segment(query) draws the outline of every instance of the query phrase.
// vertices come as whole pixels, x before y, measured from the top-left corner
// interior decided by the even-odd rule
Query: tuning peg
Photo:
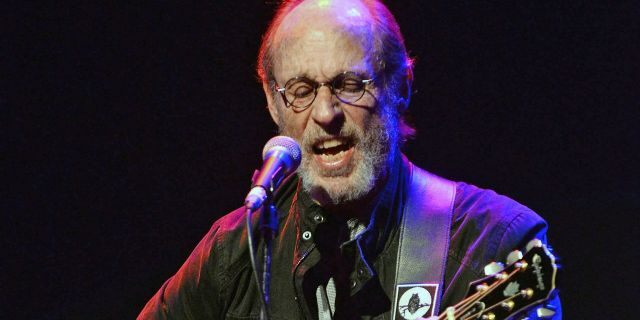
[[[555,311],[547,308],[545,307],[541,307],[536,310],[536,312],[537,316],[542,319],[548,319],[554,316],[555,315]]]
[[[520,295],[525,298],[528,299],[532,297],[534,293],[533,289],[529,288],[521,290],[520,291]]]
[[[455,320],[455,313],[456,309],[453,307],[448,307],[446,310],[446,319],[449,320]]]
[[[510,253],[509,254],[506,259],[506,263],[509,265],[514,263],[518,261],[523,258],[523,256],[522,252],[518,250],[515,250]]]
[[[488,286],[488,285],[484,283],[482,284],[476,285],[476,287],[475,288],[477,292],[483,292],[487,291],[489,287]]]
[[[527,252],[531,250],[532,248],[537,247],[542,247],[543,244],[541,240],[537,239],[532,239],[534,240],[529,241],[526,246],[526,250]]]
[[[493,275],[498,273],[504,269],[504,265],[502,263],[498,262],[492,262],[490,263],[484,267],[484,274],[488,276]]]
[[[510,311],[514,308],[515,304],[515,302],[510,300],[509,301],[505,301],[500,303],[500,306],[504,309],[508,311]]]

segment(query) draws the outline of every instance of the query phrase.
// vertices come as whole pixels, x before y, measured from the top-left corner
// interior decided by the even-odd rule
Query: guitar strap
[[[455,183],[430,173],[415,166],[409,162],[410,182],[401,223],[396,270],[395,295],[392,312],[392,319],[415,319],[437,315],[442,294],[445,268],[450,237],[450,232],[456,188]]]

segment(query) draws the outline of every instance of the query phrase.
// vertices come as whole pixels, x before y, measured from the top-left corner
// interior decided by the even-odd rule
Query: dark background
[[[2,269],[0,319],[132,319],[163,282],[177,270],[191,250],[218,217],[240,205],[253,170],[260,165],[261,146],[275,133],[254,69],[260,37],[275,6],[264,1],[157,2],[144,4],[88,3],[47,5],[1,4],[0,106],[2,118],[2,173],[8,183],[3,184]],[[410,158],[423,167],[451,179],[467,181],[506,194],[536,210],[550,223],[549,237],[563,265],[560,284],[566,319],[629,318],[638,312],[638,228],[635,217],[640,208],[639,157],[639,3],[596,4],[523,1],[508,5],[476,1],[429,2],[417,1],[388,1],[405,34],[407,46],[416,60],[414,95],[410,111],[419,136],[404,149]]]

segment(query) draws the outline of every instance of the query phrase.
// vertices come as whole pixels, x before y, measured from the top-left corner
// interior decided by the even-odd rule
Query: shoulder
[[[498,194],[492,190],[480,188],[466,183],[458,182],[456,186],[456,196],[454,204],[454,220],[452,231],[450,256],[458,263],[459,271],[449,276],[450,281],[460,280],[461,283],[467,283],[476,277],[481,276],[485,265],[493,261],[504,262],[508,254],[514,250],[525,251],[526,244],[533,239],[539,239],[546,244],[547,222],[529,208],[506,196]],[[562,319],[562,313],[559,297],[554,294],[550,301],[545,302],[546,306],[553,305],[555,312],[553,319]],[[454,297],[457,293],[451,292],[449,297]],[[450,298],[454,302],[462,297]]]
[[[242,236],[246,226],[246,214],[244,208],[242,207],[234,210],[225,215],[214,222],[208,234],[218,242],[225,242],[232,241]]]
[[[220,269],[235,269],[248,261],[248,246],[246,222],[246,207],[240,207],[226,214],[214,222],[209,231],[201,241],[198,247],[204,247],[200,251],[206,254],[215,253]],[[286,218],[287,211],[281,209],[290,204],[293,193],[297,184],[297,180],[289,178],[282,185],[274,194],[274,204],[278,207],[279,217],[280,220]],[[254,232],[259,221],[260,213],[255,212],[251,219]]]
[[[244,208],[242,207],[232,211],[215,221],[208,232],[201,241],[195,251],[202,255],[210,255],[215,256],[216,263],[219,273],[226,270],[236,262],[242,261],[241,256],[247,247],[246,244],[246,216]]]
[[[510,251],[524,247],[529,240],[539,238],[544,241],[547,225],[541,217],[529,208],[506,196],[498,194],[492,190],[484,189],[462,182],[457,182],[453,213],[452,242],[458,245],[456,255],[468,255],[472,249],[480,250],[485,258],[492,260],[503,260]]]
[[[241,238],[243,226],[241,222],[243,217],[242,210],[237,209],[216,221],[194,249],[175,275],[168,279],[147,304],[141,313],[138,319],[167,318],[171,314],[176,318],[198,315],[202,317],[211,317],[223,308],[224,292],[229,285],[230,274],[228,270],[229,262],[233,259],[232,252],[240,250],[232,250],[237,246],[231,243]]]
[[[537,214],[532,210],[524,205],[506,196],[499,194],[492,190],[480,188],[463,182],[456,182],[456,196],[454,204],[454,225],[472,224],[473,226],[495,231],[503,231],[501,237],[503,241],[507,241],[512,234],[517,234],[526,239],[528,235],[532,238],[541,232],[546,231],[546,222]],[[510,243],[519,247],[527,243]]]

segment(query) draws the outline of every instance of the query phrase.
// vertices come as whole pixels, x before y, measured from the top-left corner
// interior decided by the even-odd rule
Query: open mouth
[[[315,143],[311,145],[311,158],[317,173],[321,176],[326,178],[333,177],[339,177],[348,176],[353,169],[352,159],[355,153],[356,140],[352,137],[326,137],[317,139]]]
[[[353,139],[342,137],[334,137],[336,138],[320,139],[319,141],[312,145],[313,158],[315,163],[321,171],[324,174],[328,176],[340,176],[346,174],[350,167],[351,159],[354,153],[354,143]]]
[[[345,137],[337,137],[333,138],[321,139],[311,147],[313,152],[313,159],[317,166],[327,174],[330,172],[333,174],[342,174],[349,166],[350,161],[353,154],[354,146],[353,140]]]
[[[352,147],[352,142],[344,138],[334,138],[325,140],[318,142],[312,146],[312,151],[313,149],[314,154],[318,155],[327,156],[334,156],[347,151]]]

